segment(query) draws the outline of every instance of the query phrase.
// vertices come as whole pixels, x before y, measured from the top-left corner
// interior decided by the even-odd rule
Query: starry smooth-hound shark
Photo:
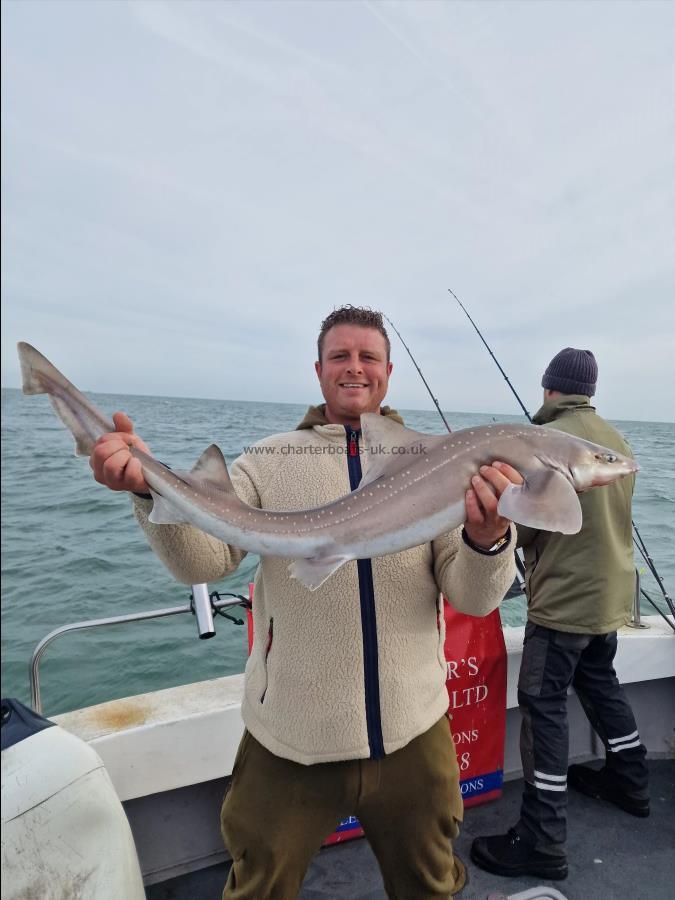
[[[579,532],[583,520],[577,492],[609,483],[639,470],[634,460],[586,440],[550,428],[523,424],[496,424],[465,429],[448,434],[431,435],[413,431],[377,414],[364,414],[361,421],[366,470],[357,490],[319,508],[279,511],[254,508],[241,501],[234,490],[222,452],[214,443],[206,449],[190,472],[177,472],[135,447],[129,450],[140,462],[154,502],[149,520],[155,524],[190,524],[238,548],[259,554],[290,558],[290,573],[312,591],[348,560],[390,555],[432,540],[464,523],[466,517],[465,497],[471,478],[481,466],[500,460],[513,466],[524,478],[523,485],[509,485],[499,498],[499,514],[522,525],[570,534]],[[77,455],[90,455],[98,436],[114,430],[114,425],[37,350],[23,342],[18,345],[23,377],[23,392],[28,394],[47,393],[58,415],[74,436]]]

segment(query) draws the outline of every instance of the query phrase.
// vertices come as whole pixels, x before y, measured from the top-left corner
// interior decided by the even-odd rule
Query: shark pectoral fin
[[[551,468],[527,476],[523,485],[509,485],[499,499],[498,510],[501,515],[519,524],[538,529],[569,534],[579,533],[582,523],[582,512],[578,497],[572,485],[563,475]]]
[[[174,525],[189,524],[188,520],[172,505],[163,497],[150,488],[150,492],[154,501],[153,508],[148,517],[149,521],[153,524],[158,525]]]
[[[324,557],[299,558],[289,565],[289,572],[291,576],[313,591],[322,585],[331,575],[335,571],[351,558],[347,556],[328,556]]]

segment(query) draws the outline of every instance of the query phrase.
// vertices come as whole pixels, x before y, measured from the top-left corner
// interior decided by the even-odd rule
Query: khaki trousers
[[[305,766],[271,754],[246,731],[242,739],[235,762],[231,784],[223,804],[221,818],[222,834],[233,860],[222,900],[295,900],[308,867],[326,837],[349,815],[357,815],[381,868],[388,897],[397,900],[445,900],[462,889],[467,878],[463,864],[453,855],[452,842],[458,835],[463,812],[456,754],[446,716],[403,748],[379,760],[365,759]]]

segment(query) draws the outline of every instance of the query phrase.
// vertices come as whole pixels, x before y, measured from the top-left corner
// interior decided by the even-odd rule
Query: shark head
[[[536,465],[532,467],[527,459],[522,460],[521,472],[525,479],[522,486],[509,485],[500,497],[498,508],[501,514],[519,524],[535,528],[567,534],[578,534],[582,525],[582,511],[577,494],[597,486],[606,485],[638,471],[638,466],[633,460],[610,449],[554,429],[540,428],[537,448],[529,460],[536,460]]]
[[[569,470],[575,490],[580,492],[595,487],[609,484],[619,479],[637,472],[640,468],[633,459],[606,448],[587,441],[579,440],[574,447],[569,464]]]

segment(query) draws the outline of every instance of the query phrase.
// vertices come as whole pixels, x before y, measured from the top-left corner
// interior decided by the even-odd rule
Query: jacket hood
[[[545,425],[557,419],[562,415],[567,412],[584,410],[595,411],[595,407],[591,405],[589,397],[582,395],[564,395],[548,401],[537,411],[533,418],[533,423],[539,425]]]
[[[303,419],[296,428],[296,430],[311,429],[317,426],[323,426],[329,424],[326,418],[325,413],[326,403],[315,406],[310,405]],[[402,425],[404,424],[403,419],[397,411],[388,406],[382,406],[380,409],[380,414],[388,417]]]

